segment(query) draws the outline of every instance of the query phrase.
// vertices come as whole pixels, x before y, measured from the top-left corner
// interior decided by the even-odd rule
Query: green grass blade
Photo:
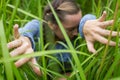
[[[6,38],[4,31],[3,22],[4,21],[0,20],[0,33],[1,31],[0,35],[0,39],[2,48],[2,53],[4,61],[5,59],[9,59],[10,57],[7,47],[7,43]],[[14,80],[13,76],[12,65],[11,67],[11,62],[4,62],[6,74],[8,80]]]
[[[33,57],[42,56],[54,54],[59,53],[73,53],[74,52],[82,55],[89,56],[88,54],[78,51],[68,50],[50,50],[46,51],[42,51],[29,54],[27,54],[27,53],[19,56],[13,57],[11,57],[5,60],[6,59],[0,59],[0,63],[7,62],[9,62],[17,60],[23,58],[28,58]]]
[[[13,67],[13,71],[17,80],[22,80],[22,78],[18,70],[14,64],[11,66]]]
[[[115,25],[119,26],[118,27],[117,30],[118,32],[116,40],[116,45],[117,43],[114,55],[114,59],[115,57],[114,61],[111,66],[109,70],[105,76],[104,80],[109,79],[111,75],[113,72],[116,74],[118,72],[115,72],[114,71],[115,68],[119,63],[120,59],[120,55],[119,52],[120,54],[119,47],[119,32],[120,28],[119,23]],[[120,7],[120,3],[117,3],[116,7],[117,6],[119,9]],[[120,12],[116,13],[119,14]],[[118,14],[118,16],[119,16],[119,15]],[[117,20],[116,19],[116,21],[117,21]]]
[[[17,11],[29,16],[35,19],[37,19],[41,21],[46,23],[46,21],[45,21],[42,19],[41,19],[38,17],[34,15],[23,10],[19,8],[18,7]],[[15,9],[15,6],[11,5],[12,4],[7,4],[8,7]]]
[[[15,10],[14,8],[9,22],[9,26],[7,30],[7,34],[9,34],[11,29],[12,27],[13,29],[13,21],[15,17],[17,11],[18,5],[19,7],[20,0],[16,0]],[[7,36],[8,38],[8,35]]]
[[[57,16],[57,15],[54,10],[52,6],[53,5],[51,5],[49,0],[47,0],[49,5],[50,5],[50,7],[54,15],[59,26],[63,34],[66,41],[68,45],[71,50],[75,51],[75,49],[73,47],[71,42],[64,29],[58,17]],[[86,80],[85,75],[80,62],[78,58],[78,57],[74,51],[71,55],[72,55],[75,61],[80,74],[82,80]]]
[[[40,26],[40,46],[39,44],[40,48],[40,51],[44,51],[44,44],[43,31],[43,23],[41,21]],[[42,5],[44,1],[42,0],[38,0],[38,12],[39,10],[38,14],[39,12],[39,16],[42,20],[43,16],[43,14],[42,11],[43,13]],[[42,65],[45,70],[46,68],[46,63],[45,56],[42,56]],[[46,72],[48,71],[44,70],[43,74],[44,72],[43,79],[43,80],[47,80],[47,73]]]
[[[109,43],[111,39],[112,35],[111,37],[112,33],[112,31],[113,31],[116,20],[117,15],[118,11],[118,6],[119,6],[117,1],[116,5],[116,9],[114,15],[114,22],[111,28],[109,37],[108,38],[108,42],[105,49],[104,54],[102,58],[101,64],[97,72],[97,79],[99,79],[100,74],[104,65],[107,53],[107,52],[109,48]]]

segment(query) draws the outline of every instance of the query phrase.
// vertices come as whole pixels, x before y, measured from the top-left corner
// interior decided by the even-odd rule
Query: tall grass
[[[91,54],[87,49],[85,40],[80,37],[80,36],[74,41],[74,45],[72,45],[72,44],[64,29],[55,12],[51,5],[49,0],[14,0],[16,1],[10,0],[0,0],[0,51],[0,80],[49,80],[49,79],[48,75],[52,77],[53,80],[57,80],[57,78],[52,76],[51,74],[55,75],[59,77],[63,77],[69,80],[119,80],[120,78],[120,60],[119,35],[119,33],[117,37],[113,38],[111,36],[105,37],[109,39],[108,44],[110,40],[114,40],[117,44],[115,47],[111,47],[107,44],[108,45],[99,44],[101,43],[96,42],[95,47],[97,49],[96,56],[95,54]],[[12,35],[13,28],[12,26],[16,23],[18,23],[21,27],[25,26],[23,25],[32,19],[37,19],[41,22],[40,29],[40,37],[36,47],[38,51],[33,54],[22,55],[15,57],[11,57],[9,56],[9,52],[6,45],[9,41],[13,40]],[[85,1],[80,0],[76,0],[78,4],[79,3],[84,15],[88,13],[90,13],[94,14],[98,17],[101,15],[103,10],[106,10],[108,15],[107,16],[106,20],[110,19],[114,19],[114,21],[115,21],[113,25],[107,28],[108,29],[112,31],[115,30],[118,32],[120,31],[120,0],[83,0]],[[67,44],[62,43],[64,42],[56,42],[61,44],[67,48],[66,50],[56,50],[50,49],[52,50],[46,50],[46,48],[48,48],[52,46],[52,40],[49,39],[49,35],[48,33],[46,38],[43,37],[44,32],[43,31],[43,27],[42,23],[47,21],[43,21],[43,9],[46,4],[49,4],[54,15],[58,23],[67,43]],[[69,62],[71,63],[73,70],[70,76],[69,77],[49,69],[49,65],[47,65],[47,59],[49,58],[53,60],[62,66],[62,67],[64,71],[64,68],[61,64],[55,57],[51,56],[52,55],[57,53],[60,52],[70,52],[74,60]],[[44,75],[42,76],[37,76],[29,65],[32,63],[27,63],[21,67],[20,68],[16,68],[13,64],[13,62],[24,57],[37,57],[39,65],[39,68],[43,71]],[[44,42],[44,38],[45,40],[47,37],[47,43]],[[75,45],[79,43],[79,45]],[[49,64],[52,65],[52,64],[53,63]]]

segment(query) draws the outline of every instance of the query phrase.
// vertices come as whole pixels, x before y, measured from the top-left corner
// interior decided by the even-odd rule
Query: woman
[[[113,24],[113,20],[105,21],[104,21],[106,16],[106,12],[103,12],[102,16],[98,19],[93,15],[85,15],[82,19],[82,14],[80,9],[74,1],[75,0],[53,0],[52,3],[51,3],[59,18],[66,32],[71,40],[72,42],[78,34],[78,28],[79,30],[80,36],[85,38],[87,45],[89,51],[93,53],[97,50],[94,49],[94,42],[97,41],[98,41],[104,44],[107,44],[108,40],[104,38],[104,36],[108,36],[110,33],[110,31],[109,30],[105,30],[106,27]],[[18,27],[17,23],[14,27],[14,32],[15,40],[11,42],[7,45],[9,49],[14,48],[15,48],[14,50],[10,52],[10,54],[13,58],[13,56],[17,56],[23,53],[30,53],[34,52],[35,47],[35,43],[34,38],[37,37],[38,39],[39,35],[39,28],[40,24],[39,21],[35,20],[32,20],[24,26],[25,27],[19,29],[19,31],[18,32]],[[51,10],[48,4],[45,8],[44,13],[44,18],[47,22],[49,27],[54,33],[56,37],[56,39],[65,42],[64,37],[59,27]],[[69,59],[71,59],[71,55],[68,53],[66,53],[62,54],[62,59],[59,54],[58,53],[54,55],[60,62],[66,64],[70,64]],[[24,58],[15,62],[15,64],[18,68],[19,67],[29,61],[33,63],[33,64],[37,64],[37,62],[35,58]],[[38,67],[31,65],[33,69],[38,75],[42,75],[42,74]],[[55,49],[64,49],[66,48],[59,44],[56,44]],[[112,41],[110,41],[109,45],[114,46],[116,45],[116,43]],[[116,36],[117,34],[117,32],[113,31],[112,34],[112,36]],[[59,70],[57,71],[62,72],[62,70]],[[63,67],[67,67],[69,66],[65,66]],[[49,62],[51,62],[50,60]]]

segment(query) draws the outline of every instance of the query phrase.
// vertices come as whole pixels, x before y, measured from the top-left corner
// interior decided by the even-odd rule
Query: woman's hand
[[[15,40],[11,42],[10,41],[7,45],[8,49],[12,49],[14,50],[10,52],[10,54],[12,57],[17,56],[24,54],[29,54],[34,52],[32,48],[31,42],[30,41],[28,37],[20,36],[20,34],[18,30],[18,25],[16,25],[18,24],[14,25],[14,36]],[[40,69],[36,66],[34,65],[37,65],[37,62],[35,58],[21,58],[23,59],[19,59],[19,60],[15,62],[16,67],[20,67],[21,66],[27,62],[29,61],[33,64],[30,64],[33,69],[34,70],[36,74],[41,75]]]
[[[90,20],[86,21],[85,25],[84,23],[83,31],[84,35],[87,45],[89,51],[93,53],[97,51],[95,50],[94,46],[94,42],[97,41],[103,44],[107,44],[108,43],[108,39],[105,38],[105,36],[109,36],[110,34],[110,30],[108,30],[104,29],[108,26],[111,26],[112,25],[114,21],[112,20],[105,21],[106,15],[106,11],[104,11],[102,15],[99,19],[94,20]],[[115,46],[116,44],[116,42],[112,41],[110,41],[109,44],[111,46]],[[113,31],[112,32],[112,36],[111,34],[112,37],[117,36],[117,32]],[[119,34],[120,36],[120,33]]]

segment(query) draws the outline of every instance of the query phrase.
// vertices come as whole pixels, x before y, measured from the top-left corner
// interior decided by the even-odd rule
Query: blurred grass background
[[[56,50],[45,50],[46,47],[49,46],[49,43],[44,44],[43,35],[42,26],[41,29],[40,29],[42,33],[40,34],[41,36],[37,47],[39,51],[34,54],[29,55],[25,55],[12,58],[9,57],[9,52],[6,47],[7,42],[12,41],[13,39],[13,25],[16,23],[20,25],[20,27],[23,27],[25,23],[33,19],[37,19],[41,21],[42,23],[43,19],[43,12],[42,14],[45,5],[48,4],[48,0],[0,0],[0,49],[0,80],[48,80],[50,79],[46,76],[51,74],[48,73],[67,78],[69,80],[120,80],[120,48],[117,46],[120,41],[118,36],[114,38],[108,37],[109,41],[111,39],[117,42],[117,44],[115,47],[111,47],[107,45],[99,44],[101,43],[96,42],[95,47],[97,50],[97,55],[92,54],[88,52],[86,45],[85,40],[80,37],[79,37],[75,40],[74,44],[75,46],[77,42],[80,45],[69,48],[71,49],[65,50],[61,50],[58,52],[67,52],[76,53],[79,55],[72,55],[73,57],[77,56],[77,59],[74,58],[75,63],[71,62],[73,70],[73,71],[69,78],[63,75],[47,69],[46,59],[45,58],[47,57],[59,62],[53,57],[49,55],[54,54],[58,51]],[[82,10],[83,15],[88,14],[88,13],[95,14],[98,18],[102,13],[105,9],[107,12],[107,16],[106,20],[112,19],[116,20],[113,26],[107,28],[110,30],[116,30],[118,33],[120,30],[120,0],[88,0],[76,0],[76,1],[80,6]],[[36,56],[38,57],[38,61],[41,62],[39,66],[40,68],[44,73],[45,74],[41,77],[36,75],[28,64],[26,64],[19,68],[17,68],[13,65],[13,61],[17,60],[24,57],[30,57],[32,56]],[[64,43],[60,42],[61,44],[66,46],[68,47],[72,46],[70,44],[66,45]],[[46,38],[49,40],[52,36]],[[57,79],[53,77],[53,80]],[[69,43],[69,39],[67,42]],[[40,50],[39,46],[41,46]],[[62,33],[65,34],[67,33]],[[75,77],[74,79],[72,78]]]

